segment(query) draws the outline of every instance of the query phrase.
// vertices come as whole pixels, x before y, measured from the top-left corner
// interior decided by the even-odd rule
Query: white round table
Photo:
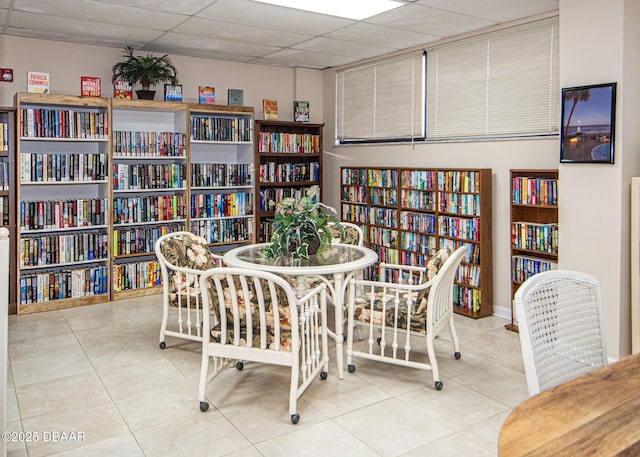
[[[335,243],[322,256],[312,255],[306,260],[283,257],[273,259],[262,257],[265,248],[270,243],[263,243],[242,246],[232,249],[224,254],[223,259],[224,264],[231,267],[263,270],[295,278],[297,296],[303,296],[306,292],[306,278],[318,279],[328,285],[335,311],[335,337],[337,353],[336,358],[339,378],[343,380],[344,300],[346,285],[353,275],[378,261],[378,257],[374,250],[359,246]],[[328,277],[333,278],[332,282]]]

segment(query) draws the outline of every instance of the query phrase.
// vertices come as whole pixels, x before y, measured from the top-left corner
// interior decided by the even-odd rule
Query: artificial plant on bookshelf
[[[109,187],[110,99],[47,94],[17,93],[16,98],[18,135],[17,148],[17,198],[19,211],[17,222],[17,285],[19,314],[56,309],[102,302],[110,299]]]
[[[254,238],[254,173],[253,124],[255,111],[253,107],[217,105],[190,104],[190,231],[207,239],[214,250],[223,250],[238,244],[252,242]]]
[[[518,331],[517,319],[513,307],[513,297],[522,283],[535,274],[544,271],[558,269],[558,170],[523,170],[514,169],[510,171],[511,193],[511,275],[512,313],[511,322],[505,326],[511,330]]]
[[[112,205],[113,209],[112,253],[113,257],[113,297],[120,298],[156,293],[160,284],[159,266],[154,253],[154,243],[161,235],[186,229],[188,214],[188,156],[187,151],[188,105],[183,103],[142,100],[112,99],[113,147]]]
[[[432,255],[439,249],[446,246],[455,248],[466,244],[468,252],[458,271],[454,292],[455,312],[476,318],[490,315],[493,311],[491,232],[492,217],[491,198],[491,169],[434,169],[341,167],[342,192],[341,211],[342,220],[362,224],[367,245],[377,252],[381,261],[425,266]],[[374,269],[368,274],[376,274]]]
[[[15,133],[15,108],[9,107],[0,107],[0,226],[8,229],[10,242],[10,259],[16,259],[16,192],[15,169],[16,154]],[[14,315],[17,311],[16,294],[16,265],[12,262],[9,266],[9,312]]]
[[[286,197],[298,198],[305,195],[310,186],[318,185],[322,188],[322,172],[323,124],[300,123],[283,121],[256,120],[254,145],[256,170],[255,200],[257,239],[262,242],[270,240],[272,232],[271,222],[277,202]]]

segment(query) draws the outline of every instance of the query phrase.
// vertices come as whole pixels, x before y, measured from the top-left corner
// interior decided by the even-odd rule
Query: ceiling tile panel
[[[324,36],[331,38],[362,43],[399,49],[403,49],[421,45],[441,38],[440,37],[416,32],[372,24],[364,22],[359,22],[341,29],[331,32]]]
[[[504,22],[544,13],[550,11],[557,10],[559,6],[559,0],[518,1],[510,0],[458,0],[454,1],[448,0],[419,0],[416,2],[422,5],[485,19],[498,22]]]
[[[179,1],[173,0],[101,0],[102,3],[109,3],[135,7],[153,11],[161,11],[187,15],[193,15],[214,3],[217,0],[181,0]]]
[[[91,45],[111,47],[121,47],[123,46],[121,37],[112,38],[102,37],[71,36],[63,32],[52,31],[32,30],[20,28],[14,28],[8,27],[7,34],[15,36],[19,36],[29,38],[75,43]],[[132,40],[130,40],[126,43],[130,44],[135,48],[140,48],[145,45],[145,42]]]
[[[244,56],[257,57],[272,53],[280,49],[280,47],[268,46],[215,39],[203,38],[174,33],[168,33],[152,43],[155,48],[167,46],[185,48],[202,49],[210,51],[215,51],[231,55],[236,54]]]
[[[308,35],[296,33],[273,30],[245,25],[193,17],[189,19],[174,29],[173,31],[178,33],[209,38],[217,38],[232,41],[236,41],[248,43],[263,44],[267,43],[272,46],[285,47],[311,39],[313,35]]]
[[[225,61],[247,63],[253,60],[253,57],[227,53],[212,49],[208,49],[205,47],[196,48],[192,47],[188,47],[160,45],[149,45],[145,50],[150,52],[171,54],[174,55],[186,56]]]
[[[340,40],[331,39],[323,37],[317,37],[299,44],[291,47],[295,49],[329,54],[333,55],[365,58],[392,52],[395,49],[391,48],[371,45]]]
[[[306,66],[306,64],[312,64],[324,68],[346,64],[354,59],[348,57],[303,51],[292,49],[282,49],[282,50],[263,56],[263,58],[273,59],[296,64],[296,66]]]
[[[0,25],[4,25],[6,21],[7,17],[8,10],[4,8],[0,8]]]

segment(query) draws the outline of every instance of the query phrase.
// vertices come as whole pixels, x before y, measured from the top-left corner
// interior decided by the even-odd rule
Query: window
[[[444,44],[427,50],[426,54],[419,52],[339,71],[336,75],[336,137],[340,143],[375,141],[407,141],[425,138],[429,140],[554,135],[558,134],[560,110],[558,52],[558,17],[553,17]]]
[[[425,59],[423,51],[410,54],[362,66],[351,68],[338,72],[336,76],[336,93],[337,97],[336,110],[336,137],[340,143],[371,141],[384,141],[424,139],[425,131]]]

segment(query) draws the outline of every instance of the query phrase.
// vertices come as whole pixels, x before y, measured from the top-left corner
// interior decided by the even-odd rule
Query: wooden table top
[[[500,457],[526,456],[530,457],[539,456],[636,456],[640,456],[640,354],[636,354],[542,392],[526,400],[512,411],[505,421],[500,432],[498,447]]]

